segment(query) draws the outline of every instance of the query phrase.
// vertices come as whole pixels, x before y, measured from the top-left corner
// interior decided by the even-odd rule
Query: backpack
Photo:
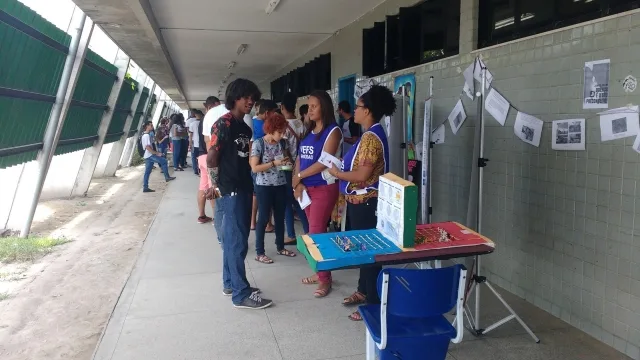
[[[143,157],[145,152],[145,149],[143,148],[141,140],[142,136],[139,136],[137,140],[137,151],[140,157]]]

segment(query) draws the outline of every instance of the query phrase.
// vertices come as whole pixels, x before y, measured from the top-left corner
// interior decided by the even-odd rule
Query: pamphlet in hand
[[[303,190],[301,197],[297,199],[299,203],[302,210],[303,210],[311,204],[311,200],[306,190]]]
[[[332,165],[335,164],[338,169],[341,169],[342,165],[342,161],[334,156],[324,151],[323,151],[318,161],[319,162],[324,165],[328,168],[332,168]]]

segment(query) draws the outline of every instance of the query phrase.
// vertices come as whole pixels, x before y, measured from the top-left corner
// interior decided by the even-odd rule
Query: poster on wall
[[[492,87],[486,99],[485,104],[485,109],[503,126],[504,126],[508,113],[510,107],[510,103],[500,94]]]
[[[633,145],[633,149],[637,152],[640,153],[640,135],[637,135]]]
[[[514,128],[514,134],[523,141],[537,147],[539,147],[543,125],[543,121],[531,115],[522,112],[518,112],[516,118]]]
[[[584,72],[583,95],[583,109],[593,109],[608,108],[610,67],[610,59],[586,62],[585,61]]]
[[[628,107],[618,108],[599,113],[600,117],[601,141],[608,141],[638,135],[639,131],[639,123],[638,106],[630,106]]]
[[[396,77],[394,81],[394,93],[398,95],[403,95],[404,90],[404,94],[407,98],[406,105],[407,103],[406,115],[407,135],[406,133],[407,141],[409,144],[413,143],[413,114],[415,95],[416,88],[415,79],[415,74],[409,74]]]
[[[357,82],[356,81],[354,92],[354,97],[356,101],[374,85],[377,85],[377,82],[373,79],[365,79]]]
[[[585,150],[585,125],[586,127],[585,119],[566,119],[564,120],[557,120],[552,122],[552,150]]]
[[[461,127],[467,117],[464,107],[461,100],[458,101],[448,117],[449,122],[453,133],[455,135]]]

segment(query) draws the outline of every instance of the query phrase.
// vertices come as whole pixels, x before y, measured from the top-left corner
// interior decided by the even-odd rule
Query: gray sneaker
[[[245,298],[240,304],[234,304],[234,307],[238,308],[247,309],[253,309],[255,310],[260,309],[264,309],[274,304],[272,300],[262,299],[258,293],[252,293],[249,297]]]
[[[223,295],[227,296],[231,296],[233,292],[234,291],[230,288],[224,288],[223,291]],[[252,295],[254,293],[259,293],[262,291],[258,288],[252,287],[250,287]]]

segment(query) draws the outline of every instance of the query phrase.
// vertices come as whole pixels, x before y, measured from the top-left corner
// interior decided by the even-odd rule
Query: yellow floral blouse
[[[377,182],[380,176],[384,174],[384,166],[383,145],[376,135],[370,132],[366,132],[362,137],[354,159],[352,171],[356,170],[361,166],[373,166],[373,171],[369,178],[363,182],[359,183],[352,183],[347,187],[349,191],[354,190],[363,189]],[[371,198],[379,196],[377,191],[370,191],[365,194],[359,195],[345,195],[346,201],[353,204],[357,204],[365,202]]]

